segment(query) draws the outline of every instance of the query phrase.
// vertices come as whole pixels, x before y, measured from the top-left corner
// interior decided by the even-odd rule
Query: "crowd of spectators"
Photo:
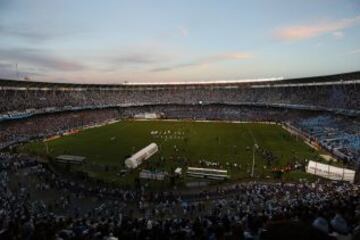
[[[1,153],[0,158],[0,201],[1,205],[0,218],[0,239],[7,239],[133,239],[295,239],[359,239],[360,208],[359,187],[351,184],[335,182],[296,183],[261,183],[253,182],[229,185],[198,190],[170,190],[166,192],[155,192],[142,189],[126,190],[100,185],[94,185],[86,181],[80,182],[58,176],[40,163],[28,157]]]
[[[0,114],[33,110],[57,108],[58,109],[83,107],[83,108],[116,106],[123,105],[143,105],[166,104],[209,104],[213,103],[224,104],[232,104],[271,105],[279,105],[297,107],[340,109],[351,110],[359,110],[360,102],[360,88],[358,83],[351,84],[344,82],[345,83],[330,85],[323,84],[313,85],[300,85],[296,84],[282,85],[243,85],[245,84],[231,85],[224,84],[216,85],[200,85],[196,86],[179,85],[149,86],[144,87],[140,86],[126,87],[127,86],[97,87],[85,87],[78,89],[53,87],[48,87],[46,90],[34,87],[26,90],[20,85],[11,89],[5,88],[2,89],[0,84]]]
[[[360,164],[360,122],[356,119],[344,119],[343,117],[326,114],[314,116],[299,119],[293,122],[293,125],[296,126],[304,132],[308,134],[309,138],[315,141],[330,152],[342,159],[346,160],[346,161],[351,163]]]
[[[40,115],[35,116],[21,120],[0,122],[0,149],[20,142],[24,142],[38,138],[45,138],[50,136],[59,135],[70,130],[83,127],[89,125],[93,125],[100,124],[118,117],[118,110],[112,109],[104,109],[100,110],[72,112],[68,112],[52,114]]]

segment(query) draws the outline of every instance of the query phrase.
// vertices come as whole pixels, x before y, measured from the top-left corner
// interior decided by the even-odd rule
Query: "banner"
[[[164,172],[154,172],[147,170],[142,170],[139,174],[139,178],[143,179],[158,180],[163,181],[165,179],[166,173]]]

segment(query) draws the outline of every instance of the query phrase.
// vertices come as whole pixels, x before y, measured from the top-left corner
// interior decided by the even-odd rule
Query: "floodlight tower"
[[[18,68],[18,64],[17,62],[15,66],[16,68],[16,79],[19,79]]]
[[[260,148],[259,147],[258,144],[255,143],[253,146],[253,153],[252,166],[251,173],[251,177],[254,177],[254,173],[255,161],[255,153],[256,149]]]

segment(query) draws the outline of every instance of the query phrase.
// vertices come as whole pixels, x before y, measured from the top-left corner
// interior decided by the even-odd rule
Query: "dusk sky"
[[[360,70],[360,0],[210,0],[206,1],[184,0],[129,1],[119,0],[0,0],[0,78],[22,79],[26,76],[38,81],[90,83],[155,82],[226,80],[249,79],[276,77],[290,78],[355,71]]]

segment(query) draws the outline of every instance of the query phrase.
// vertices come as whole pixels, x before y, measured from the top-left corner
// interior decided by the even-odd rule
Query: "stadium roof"
[[[191,82],[171,82],[167,83],[163,82],[151,83],[132,83],[110,84],[89,84],[67,83],[42,82],[36,81],[19,80],[9,79],[0,79],[0,86],[17,87],[24,87],[28,88],[35,87],[47,87],[70,88],[83,87],[88,88],[107,87],[136,86],[182,86],[210,85],[244,85],[244,86],[260,84],[273,84],[308,83],[315,83],[328,82],[345,81],[356,80],[360,79],[360,71],[355,72],[345,73],[331,75],[315,76],[311,77],[299,78],[291,78],[287,79],[279,78],[254,79],[244,80],[223,80],[213,81]]]

